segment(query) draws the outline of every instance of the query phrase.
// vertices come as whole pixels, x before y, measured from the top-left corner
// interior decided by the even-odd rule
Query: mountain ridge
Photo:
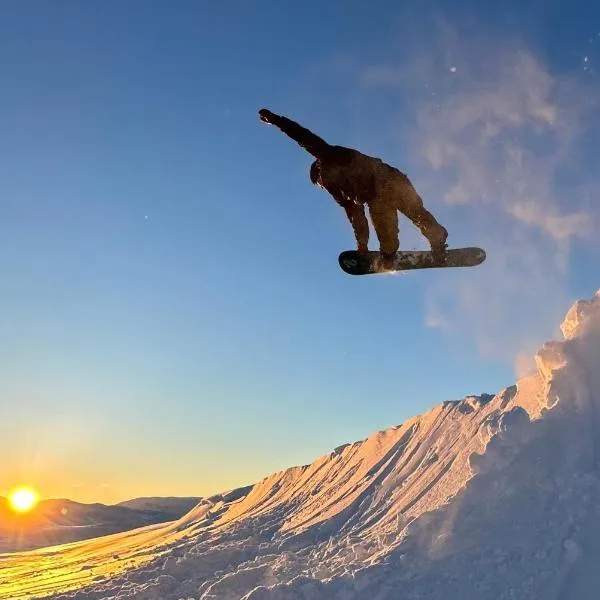
[[[156,509],[130,507],[123,505],[109,505],[101,503],[84,503],[64,498],[46,499],[42,500],[29,512],[17,514],[11,509],[7,498],[0,497],[0,552],[14,552],[20,550],[30,550],[42,547],[68,543],[138,528],[147,525],[168,522],[176,519],[191,509],[191,499],[185,499],[178,505],[173,499],[169,506]]]

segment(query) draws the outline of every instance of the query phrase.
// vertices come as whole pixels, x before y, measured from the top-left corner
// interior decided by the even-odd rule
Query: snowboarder
[[[406,175],[397,169],[385,163],[380,159],[365,155],[354,149],[329,144],[321,138],[292,120],[263,108],[259,112],[260,119],[266,123],[274,125],[317,159],[310,166],[310,178],[313,184],[327,191],[344,210],[353,228],[359,253],[368,253],[369,227],[363,205],[367,205],[380,245],[380,252],[384,263],[392,261],[399,248],[398,210],[414,223],[428,241],[436,261],[442,260],[446,251],[447,230],[425,208],[422,200]]]

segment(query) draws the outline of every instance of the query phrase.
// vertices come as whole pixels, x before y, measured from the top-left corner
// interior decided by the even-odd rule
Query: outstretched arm
[[[369,227],[363,204],[358,204],[351,202],[343,205],[345,211],[352,225],[357,243],[358,252],[367,252],[368,248],[369,234]]]
[[[302,147],[316,158],[318,158],[329,148],[329,144],[321,138],[292,120],[280,115],[273,113],[267,109],[261,109],[259,112],[260,118],[263,122],[274,125],[279,128],[282,132],[294,140]]]

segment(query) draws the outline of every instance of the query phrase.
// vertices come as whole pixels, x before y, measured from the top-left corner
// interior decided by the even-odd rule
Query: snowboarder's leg
[[[395,182],[394,189],[397,209],[413,222],[418,227],[422,234],[429,242],[433,253],[439,256],[444,254],[447,246],[446,241],[448,233],[447,231],[424,206],[422,199],[408,179]]]
[[[379,197],[369,204],[369,211],[376,234],[380,244],[380,250],[384,264],[385,265],[392,262],[399,247],[398,210],[392,203],[386,202],[384,198]]]

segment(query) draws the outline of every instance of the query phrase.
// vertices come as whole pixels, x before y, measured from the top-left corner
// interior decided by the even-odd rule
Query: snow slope
[[[343,446],[307,465],[278,472],[249,487],[205,499],[178,521],[81,543],[20,554],[0,556],[0,598],[47,597],[78,600],[107,599],[317,600],[450,598],[502,600],[595,598],[598,584],[595,565],[600,558],[600,481],[598,477],[598,423],[600,403],[600,293],[590,300],[575,303],[562,324],[564,340],[545,343],[536,356],[537,372],[495,395],[472,396],[457,402],[446,402],[401,425],[376,433],[363,441]]]

